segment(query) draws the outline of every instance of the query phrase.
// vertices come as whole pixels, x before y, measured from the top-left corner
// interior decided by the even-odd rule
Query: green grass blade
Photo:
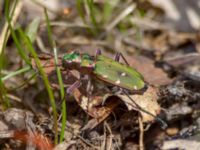
[[[83,6],[84,6],[84,1],[82,0],[77,0],[76,3],[76,7],[79,14],[83,22],[86,23],[85,19],[85,15],[83,14],[85,14]]]
[[[38,72],[34,72],[30,77],[21,84],[11,89],[8,90],[10,91],[14,91],[23,87],[24,86],[37,76]]]
[[[1,72],[3,65],[3,58],[1,57],[3,57],[1,53],[0,56],[0,102],[2,102],[3,106],[5,109],[9,107],[10,107],[10,102],[8,98],[7,97],[7,93],[4,85],[1,77]]]
[[[60,86],[60,90],[62,105],[62,124],[60,136],[60,142],[62,142],[64,138],[64,134],[66,125],[67,114],[66,113],[66,103],[64,99],[65,97],[65,93],[64,86],[61,74],[60,68],[58,66],[58,60],[57,51],[55,47],[54,50],[55,65],[58,78],[59,86]]]
[[[86,0],[87,4],[89,8],[90,14],[90,19],[94,28],[95,32],[94,31],[95,35],[98,33],[98,26],[95,15],[95,9],[93,0]]]
[[[49,43],[50,43],[52,48],[55,47],[56,47],[55,45],[55,41],[51,38],[53,37],[52,34],[50,26],[50,22],[48,16],[47,10],[48,9],[44,8],[45,18],[47,25],[48,37]]]
[[[9,98],[8,100],[7,95],[5,87],[1,79],[0,80],[0,101],[3,102],[4,109],[9,108],[11,106],[10,103]]]
[[[105,5],[104,3],[103,10],[102,23],[105,24],[107,23],[112,13],[112,7],[109,1],[110,0],[105,0]]]
[[[25,31],[27,36],[28,36],[31,42],[33,43],[35,41],[36,37],[40,22],[40,19],[39,18],[35,18],[29,25],[26,29],[26,31]]]
[[[94,3],[93,0],[86,0],[88,6],[90,11],[90,17],[92,24],[96,27],[97,27],[97,23],[95,15],[94,7]]]
[[[31,66],[26,66],[28,67],[25,67],[14,72],[10,73],[6,76],[2,77],[2,81],[4,81],[12,77],[23,73],[26,72],[30,71],[32,69]]]
[[[57,51],[56,47],[55,42],[52,38],[52,32],[49,19],[48,16],[47,11],[48,10],[44,9],[46,21],[47,24],[48,36],[49,41],[54,50],[54,56],[55,64],[56,74],[57,72],[58,82],[60,87],[61,101],[63,101],[62,105],[62,125],[61,130],[60,137],[59,141],[62,142],[64,138],[64,134],[66,125],[66,103],[64,100],[63,102],[65,94],[63,82],[60,69],[58,66],[58,60]]]
[[[31,64],[29,58],[28,58],[26,53],[25,52],[25,51],[22,47],[13,29],[11,25],[9,23],[9,29],[10,27],[12,37],[16,46],[19,53],[19,54],[24,61],[28,64],[30,65]]]
[[[10,102],[7,96],[6,88],[5,87],[2,80],[2,76],[1,71],[4,66],[3,67],[4,61],[5,59],[3,54],[4,54],[3,52],[7,42],[8,38],[8,37],[10,33],[8,29],[9,28],[9,24],[11,24],[11,18],[9,16],[10,13],[12,17],[13,16],[18,1],[16,0],[12,2],[12,5],[10,5],[10,1],[5,1],[5,13],[7,21],[8,22],[5,22],[3,30],[1,34],[2,37],[1,38],[0,55],[0,98],[3,103],[4,108],[6,108],[10,107]],[[9,6],[10,6],[11,10],[10,12]],[[9,22],[8,20],[9,18]]]
[[[38,69],[41,75],[43,80],[48,93],[51,104],[53,111],[54,127],[56,137],[55,135],[56,138],[58,134],[58,132],[57,115],[56,105],[52,89],[51,88],[50,83],[48,79],[46,72],[45,74],[43,67],[42,69],[42,64],[41,64],[36,52],[35,52],[34,48],[33,48],[30,40],[20,28],[18,29],[19,33],[23,39],[23,40],[25,43],[27,47],[34,59],[36,63]],[[54,140],[57,141],[57,139]]]

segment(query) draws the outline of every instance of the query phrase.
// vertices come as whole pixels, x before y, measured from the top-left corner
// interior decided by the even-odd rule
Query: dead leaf
[[[136,56],[131,58],[129,57],[127,58],[130,65],[131,66],[135,68],[144,76],[145,81],[146,81],[151,84],[155,86],[167,85],[171,83],[172,83],[173,80],[169,78],[165,72],[162,69],[155,67],[154,62],[150,59],[146,57],[142,56]]]
[[[200,58],[200,54],[198,53],[188,53],[190,54],[186,54],[181,56],[180,55],[175,57],[166,58],[164,61],[170,65],[177,68],[178,67],[182,67],[186,65],[191,64],[198,61],[199,63],[200,61],[199,62]]]
[[[126,96],[128,95],[117,95],[126,105],[129,111],[130,110],[134,110],[139,111],[142,116],[143,122],[149,122],[154,120],[156,118],[139,109],[138,106],[142,108],[143,109],[148,112],[156,116],[159,114],[161,109],[158,103],[157,102],[158,97],[157,93],[157,89],[151,86],[149,86],[147,90],[147,91],[143,92],[145,93],[141,95],[138,94],[130,95],[131,99]],[[134,102],[131,100],[132,98],[134,101]],[[136,104],[138,105],[137,107]]]
[[[53,55],[49,54],[41,54],[39,55],[40,63],[42,64],[42,68],[43,67],[46,74],[52,74],[50,73],[55,72],[55,66],[54,59]],[[36,63],[33,57],[31,56],[30,55],[31,59],[31,62],[33,69],[38,70]],[[61,59],[58,59],[58,65],[61,65]]]
[[[103,96],[105,95],[103,91],[101,94],[102,95],[95,96],[95,94],[90,97],[90,100],[86,95],[82,94],[84,93],[83,91],[84,87],[81,91],[81,87],[80,89],[74,89],[74,90],[73,94],[77,102],[82,109],[88,114],[95,119],[92,120],[94,121],[90,121],[85,127],[84,130],[87,129],[91,129],[98,125],[101,122],[107,118],[116,106],[120,103],[120,99],[119,99],[116,97],[106,97],[106,98]],[[104,99],[106,99],[106,101],[105,105],[102,104],[104,100]],[[89,123],[92,122],[92,124]]]

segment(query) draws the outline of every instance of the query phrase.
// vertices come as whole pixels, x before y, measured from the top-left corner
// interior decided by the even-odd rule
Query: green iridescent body
[[[96,59],[95,68],[93,72],[96,76],[98,78],[114,85],[116,85],[125,89],[131,90],[131,91],[143,89],[145,85],[144,80],[141,74],[134,69],[128,66],[121,63],[117,62],[112,59],[109,58],[102,55],[98,55]]]
[[[95,57],[91,56],[87,54],[82,54],[82,55],[76,52],[72,52],[68,54],[66,54],[63,58],[63,66],[69,69],[74,69],[79,71],[84,74],[88,74],[91,75],[96,78],[107,83],[132,91],[137,91],[141,90],[145,87],[145,83],[143,78],[142,75],[133,68],[102,55],[98,55]]]

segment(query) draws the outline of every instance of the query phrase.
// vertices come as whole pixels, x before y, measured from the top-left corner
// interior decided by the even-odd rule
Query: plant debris
[[[200,149],[199,137],[200,133],[200,39],[199,33],[200,26],[198,2],[194,0],[181,2],[171,1],[107,1],[98,0],[92,1],[59,1],[53,0],[45,2],[41,0],[31,1],[10,1],[2,0],[0,4],[0,15],[1,19],[0,28],[0,107],[0,149],[46,149],[89,150],[104,149],[108,150],[149,149]],[[142,91],[138,90],[139,84],[135,87],[135,91],[120,87],[121,78],[117,80],[108,79],[109,81],[97,78],[90,74],[84,74],[82,70],[70,68],[63,65],[63,56],[72,51],[92,56],[92,63],[95,63],[95,52],[98,48],[104,56],[117,60],[116,53],[122,55],[118,62],[134,68],[142,75],[140,83],[144,83]],[[119,68],[113,67],[117,77],[126,76],[126,71],[120,72]],[[105,78],[110,77],[108,72],[104,72]],[[37,66],[39,60],[41,67]],[[110,84],[112,80],[114,84]]]

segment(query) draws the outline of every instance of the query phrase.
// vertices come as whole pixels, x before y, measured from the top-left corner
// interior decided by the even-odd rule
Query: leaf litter
[[[147,90],[142,94],[134,94],[129,96],[134,100],[134,102],[127,97],[127,95],[117,93],[113,93],[112,90],[109,90],[100,86],[96,86],[97,85],[102,83],[96,83],[94,90],[89,98],[86,91],[87,81],[84,81],[79,88],[74,88],[73,95],[77,103],[82,109],[87,114],[91,117],[86,124],[82,126],[82,131],[89,131],[97,127],[107,118],[111,117],[116,110],[122,105],[126,106],[127,111],[133,110],[139,112],[142,118],[142,121],[148,123],[148,124],[155,121],[155,117],[148,114],[137,108],[138,106],[154,115],[155,116],[159,115],[162,109],[158,103],[160,99],[160,92],[158,88],[157,87],[161,86],[165,85],[169,90],[168,92],[172,91],[172,85],[177,82],[169,78],[167,74],[159,68],[155,67],[154,62],[145,58],[137,58],[132,61],[129,61],[131,65],[140,71],[144,76],[145,80],[151,78],[147,81],[156,87],[149,85]],[[166,112],[166,118],[169,122],[172,121],[178,121],[174,118],[180,118],[181,114],[184,118],[187,115],[191,115],[192,112],[190,107],[183,103],[183,105],[177,104],[175,102],[174,106],[172,105]],[[57,75],[52,73],[55,69],[53,56],[49,57],[44,57],[42,54],[40,58],[44,63],[44,69],[47,74],[50,78],[54,78],[52,77]],[[64,87],[67,87],[77,80],[79,76],[72,71],[67,71],[62,71],[64,82],[67,85]],[[54,81],[56,80],[50,80],[53,88],[60,88]],[[152,78],[157,75],[162,78],[156,81]],[[177,97],[177,93],[181,91],[179,90],[176,92],[174,92],[174,96]],[[182,61],[184,67],[187,61]],[[191,60],[188,62],[194,61],[195,57],[194,59],[188,58]],[[184,90],[183,93],[185,94],[189,92]],[[34,63],[33,61],[33,68],[35,68]],[[141,67],[140,65],[145,66],[145,67]],[[180,97],[184,96],[179,94]],[[161,91],[161,94],[165,91]],[[179,67],[181,64],[179,62]],[[145,70],[140,69],[145,68]],[[169,95],[173,95],[172,93]],[[163,101],[161,104],[165,102]],[[148,69],[146,72],[147,67]]]
[[[86,35],[86,29],[90,27],[78,23],[70,24],[74,20],[76,14],[75,9],[70,9],[69,14],[61,16],[59,12],[59,18],[65,17],[65,23],[57,22],[53,22],[55,37],[57,41],[59,49],[77,49],[78,46],[81,51],[87,52],[93,54],[92,49],[101,48],[106,52],[106,56],[110,56],[117,51],[124,54],[131,66],[135,68],[142,73],[145,79],[150,85],[146,92],[141,95],[134,95],[129,93],[134,102],[122,93],[114,93],[112,88],[104,89],[100,86],[96,86],[90,98],[87,95],[86,88],[87,81],[84,81],[82,85],[73,91],[73,96],[66,95],[67,109],[68,118],[66,123],[65,140],[66,143],[63,149],[96,149],[100,147],[103,149],[138,149],[143,149],[143,145],[146,149],[177,149],[175,148],[189,149],[193,146],[199,147],[199,134],[200,122],[199,116],[200,105],[199,101],[200,95],[199,91],[200,79],[199,74],[200,70],[199,65],[199,32],[183,33],[177,32],[160,22],[154,21],[147,16],[138,18],[135,16],[135,12],[126,18],[130,18],[130,22],[142,29],[138,32],[132,28],[128,28],[125,32],[118,32],[125,20],[123,20],[112,28],[109,32],[99,38],[91,37],[91,33]],[[20,99],[16,102],[11,101],[13,106],[21,109],[28,108],[33,112],[28,121],[24,112],[22,113],[11,109],[15,115],[1,114],[1,129],[8,132],[1,133],[1,142],[5,143],[11,147],[12,143],[5,142],[5,133],[13,137],[13,131],[16,129],[20,130],[23,127],[26,133],[20,132],[21,135],[28,136],[43,137],[47,132],[49,139],[53,140],[53,130],[51,110],[48,104],[48,97],[40,79],[38,78],[26,87],[9,93],[9,99]],[[40,57],[43,67],[49,78],[51,85],[55,92],[55,98],[60,99],[58,92],[59,88],[57,81],[53,56],[48,54],[41,54]],[[62,75],[66,88],[77,80],[80,75],[78,72],[65,70],[60,66],[62,71]],[[40,32],[36,38],[38,49],[45,52],[49,47],[46,40],[47,36],[43,37],[47,33],[43,30],[47,27],[42,24]],[[167,130],[162,130],[153,117],[136,108],[136,104],[155,115],[160,117],[167,122],[168,126]],[[19,68],[22,62],[16,61],[16,53],[7,53],[6,54],[12,63],[11,67]],[[136,2],[136,10],[139,6],[142,10],[155,9],[150,2],[146,5],[141,5],[141,2]],[[17,83],[25,78],[13,77],[9,82]],[[3,123],[2,119],[7,117],[13,118]],[[34,62],[32,59],[32,67],[38,72]],[[138,116],[142,118],[144,130],[141,127],[141,122]],[[61,101],[57,101],[57,106],[59,111]],[[104,2],[95,1],[100,7]],[[31,143],[26,142],[29,148],[33,148]],[[20,20],[25,24],[29,22],[25,19]],[[138,40],[138,34],[142,35],[142,40]],[[101,26],[101,32],[105,32],[104,26]],[[25,128],[20,123],[29,124]],[[156,8],[156,12],[160,12],[161,8]],[[26,6],[26,10],[30,10],[30,6]],[[58,61],[61,65],[61,56]],[[11,47],[9,39],[9,52]],[[42,47],[40,42],[45,42]],[[6,88],[10,89],[7,83]],[[54,11],[52,15],[57,15]],[[120,18],[111,16],[116,19]],[[73,6],[73,2],[69,8]],[[36,134],[38,130],[40,134]],[[12,120],[14,118],[14,125]],[[66,53],[66,51],[61,52]]]

